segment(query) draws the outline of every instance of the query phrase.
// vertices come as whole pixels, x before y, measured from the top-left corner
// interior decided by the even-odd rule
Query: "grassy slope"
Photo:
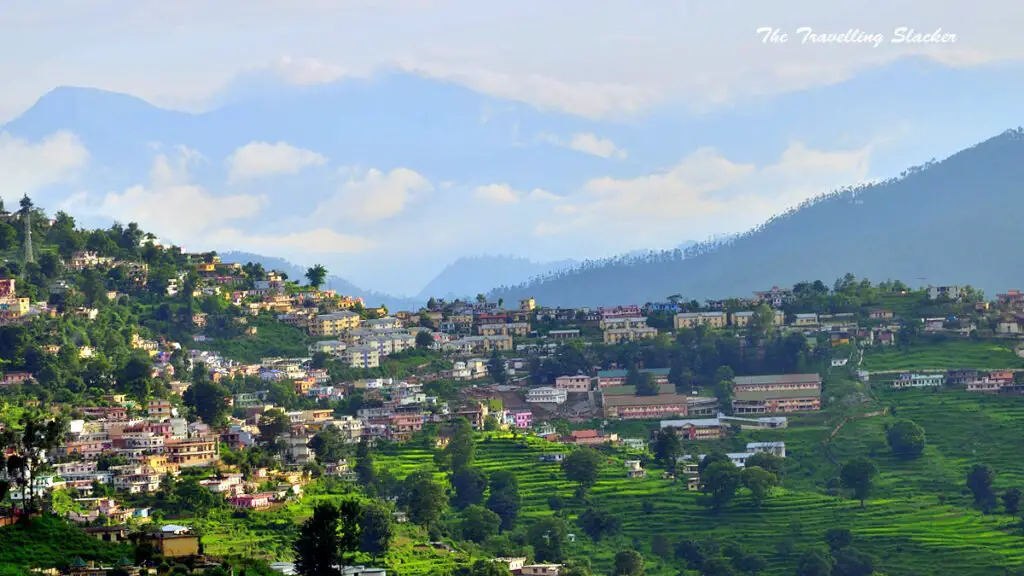
[[[946,340],[946,341],[915,346],[906,351],[892,347],[880,350],[873,347],[866,351],[861,368],[870,371],[945,369],[970,368],[985,369],[1024,368],[1024,361],[1016,356],[1011,347],[1004,343],[1000,342],[965,340]]]
[[[655,559],[648,548],[651,535],[664,534],[671,540],[715,538],[721,542],[733,542],[768,559],[770,574],[791,574],[796,557],[778,553],[776,546],[784,540],[799,548],[820,543],[823,532],[833,526],[848,526],[855,534],[857,546],[877,557],[881,568],[891,574],[918,575],[942,573],[989,574],[1001,567],[1024,565],[1024,538],[1007,515],[985,516],[971,509],[963,488],[966,469],[975,462],[987,462],[997,470],[997,488],[1024,486],[1024,463],[1019,462],[1017,441],[1024,431],[1024,398],[997,398],[944,389],[940,391],[880,391],[878,405],[889,406],[896,417],[908,417],[925,426],[930,442],[922,459],[906,463],[893,458],[885,445],[883,415],[848,422],[830,442],[824,443],[840,418],[829,414],[801,415],[791,418],[791,427],[785,430],[744,432],[721,446],[732,450],[751,440],[785,439],[789,453],[786,488],[777,492],[761,510],[754,510],[743,492],[725,511],[713,515],[700,504],[700,497],[661,477],[657,469],[645,480],[626,479],[620,457],[609,457],[593,495],[596,504],[615,513],[623,522],[623,535],[594,545],[576,528],[579,539],[570,547],[572,556],[589,556],[599,570],[610,570],[614,552],[638,542],[649,564],[649,575],[676,575],[680,567]],[[510,470],[518,476],[524,500],[522,514],[524,523],[548,515],[547,498],[557,493],[570,502],[574,486],[563,480],[557,465],[538,462],[539,454],[566,449],[535,438],[521,439],[494,437],[478,442],[476,464],[487,471]],[[314,495],[281,511],[253,514],[249,521],[225,517],[204,523],[207,546],[211,553],[250,554],[259,549],[281,557],[289,557],[288,543],[295,533],[295,520],[308,516],[317,498],[343,498],[338,495]],[[871,499],[863,510],[854,502],[827,495],[828,481],[836,476],[836,464],[858,455],[872,456],[882,471]],[[404,525],[388,563],[404,575],[426,575],[465,556],[413,549],[413,543],[426,540],[421,530]],[[378,455],[377,463],[402,476],[419,469],[435,470],[432,452],[412,445]],[[654,513],[644,514],[643,501],[654,502]]]
[[[252,336],[242,336],[231,338],[214,338],[209,341],[195,344],[196,348],[216,351],[229,358],[246,362],[258,362],[261,358],[273,356],[288,357],[307,356],[309,339],[304,332],[294,327],[286,325],[266,317],[249,318],[248,326],[257,328],[257,334]]]
[[[133,558],[133,553],[130,547],[113,545],[99,541],[81,530],[55,517],[45,516],[33,519],[29,524],[18,524],[0,528],[0,574],[18,574],[15,568],[28,567],[52,567],[69,562],[75,556],[108,564],[112,564],[124,557]]]

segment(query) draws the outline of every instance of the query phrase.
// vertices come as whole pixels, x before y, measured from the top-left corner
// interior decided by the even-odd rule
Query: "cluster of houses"
[[[891,383],[892,387],[896,389],[919,388],[937,388],[945,385],[963,388],[968,391],[975,392],[1009,393],[1018,394],[1024,393],[1024,384],[1018,382],[1015,376],[1016,370],[991,370],[957,369],[944,372],[907,372],[899,374]]]
[[[539,394],[536,390],[561,402],[570,394],[596,394],[600,396],[604,417],[608,419],[653,419],[717,414],[720,407],[716,397],[678,394],[668,380],[669,369],[642,369],[639,374],[652,380],[657,387],[657,394],[639,395],[635,386],[626,385],[627,370],[600,370],[595,377],[577,374],[557,377],[553,389],[532,389],[527,394]],[[821,408],[821,377],[814,373],[755,376],[743,376],[734,378],[732,409],[736,415],[815,411]],[[553,396],[555,391],[562,392],[558,397]]]

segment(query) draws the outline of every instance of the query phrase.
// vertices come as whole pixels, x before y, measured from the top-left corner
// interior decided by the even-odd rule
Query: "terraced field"
[[[990,369],[1015,368],[1024,368],[1024,361],[1017,356],[1008,344],[996,341],[954,340],[948,340],[940,342],[917,345],[905,350],[893,347],[880,350],[873,348],[866,350],[861,368],[872,372],[904,370],[939,370],[963,368]]]
[[[943,463],[931,458],[940,448],[930,448],[928,456],[913,464],[899,464],[875,447],[884,472],[879,483],[878,497],[862,509],[854,502],[813,492],[835,474],[821,443],[832,427],[821,416],[811,416],[807,426],[797,425],[786,430],[745,434],[743,439],[785,438],[791,455],[788,484],[799,489],[780,490],[761,510],[754,510],[743,494],[723,512],[714,515],[699,503],[700,496],[686,491],[678,484],[661,478],[656,470],[646,479],[627,479],[620,458],[610,457],[592,494],[595,503],[617,515],[623,522],[623,535],[596,546],[581,535],[572,546],[572,555],[590,557],[597,569],[610,570],[615,551],[639,543],[651,564],[648,574],[677,574],[680,567],[657,561],[648,548],[651,536],[662,533],[672,540],[713,538],[722,542],[733,542],[768,559],[770,574],[791,574],[796,556],[777,552],[780,541],[796,549],[820,543],[824,531],[833,526],[845,526],[854,531],[859,547],[876,556],[890,574],[908,575],[945,573],[988,574],[996,567],[1024,564],[1023,539],[1011,524],[1015,520],[1003,515],[986,516],[953,503],[940,504],[935,495],[913,496],[911,488],[902,489],[901,475],[913,471],[909,486],[927,487],[931,482],[954,491],[962,478],[951,473],[932,478],[931,472]],[[569,502],[574,487],[560,477],[557,465],[538,462],[539,454],[564,448],[535,439],[519,440],[493,438],[477,445],[477,464],[487,470],[506,469],[518,475],[524,499],[524,521],[549,514],[546,498],[557,493]],[[882,417],[858,421],[848,432],[845,426],[828,450],[835,450],[841,459],[870,450],[876,434],[871,434],[872,441],[862,444],[852,441],[861,434],[860,426],[872,427],[881,435]],[[434,466],[429,451],[413,451],[388,458],[386,465],[403,473]],[[645,500],[654,504],[653,513],[643,512]]]
[[[655,468],[646,479],[630,479],[625,476],[621,453],[608,455],[598,483],[591,493],[594,503],[621,518],[623,534],[595,545],[579,529],[569,554],[590,559],[598,571],[610,571],[614,552],[635,545],[644,553],[650,576],[676,576],[681,566],[655,558],[649,547],[652,535],[663,534],[671,541],[716,539],[762,555],[768,562],[768,574],[791,574],[801,548],[819,544],[826,529],[840,525],[853,530],[857,547],[877,557],[880,569],[891,575],[910,576],[937,574],[982,575],[1001,573],[1004,568],[1024,566],[1024,540],[1017,520],[1004,514],[984,515],[972,509],[964,487],[964,473],[974,462],[985,462],[997,469],[997,489],[1024,485],[1024,462],[1020,461],[1019,439],[1024,437],[1024,398],[990,397],[958,391],[876,391],[878,405],[890,407],[890,415],[849,420],[831,440],[829,435],[843,417],[827,413],[793,416],[787,430],[745,431],[727,441],[700,445],[699,452],[714,449],[739,450],[747,440],[785,440],[788,454],[785,488],[778,490],[760,510],[753,509],[744,491],[721,513],[711,513],[701,503],[701,495],[685,491],[681,485],[662,478]],[[523,499],[521,525],[551,514],[546,500],[556,493],[570,504],[575,486],[564,480],[557,464],[539,462],[540,455],[569,449],[532,437],[515,439],[490,433],[477,443],[476,465],[487,471],[508,470],[518,475]],[[261,554],[286,559],[297,522],[310,514],[315,501],[347,497],[314,492],[300,502],[277,511],[252,514],[248,519],[236,519],[227,514],[201,523],[210,553]],[[387,564],[403,576],[425,576],[450,567],[473,556],[473,550],[446,552],[416,546],[428,539],[423,530],[404,524]],[[881,469],[876,488],[866,506],[833,495],[838,463],[860,455],[871,456]],[[885,443],[885,422],[893,417],[909,417],[925,427],[929,444],[922,458],[907,463],[892,457]],[[379,452],[376,463],[402,477],[421,468],[438,473],[431,450],[410,445]],[[572,519],[582,510],[572,509],[568,514]]]

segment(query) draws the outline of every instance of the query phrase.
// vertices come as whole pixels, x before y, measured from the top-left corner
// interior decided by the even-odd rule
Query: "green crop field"
[[[687,451],[741,450],[747,441],[784,440],[788,446],[786,481],[759,510],[753,507],[745,490],[721,512],[714,513],[701,504],[702,495],[686,491],[680,483],[661,478],[661,471],[652,467],[646,479],[630,479],[625,475],[622,452],[606,454],[600,480],[591,493],[592,503],[616,515],[622,523],[621,535],[594,544],[573,524],[576,540],[569,545],[570,556],[590,558],[598,574],[610,572],[615,552],[635,545],[645,556],[648,575],[675,576],[682,566],[656,557],[650,549],[651,537],[664,534],[671,541],[712,539],[761,555],[768,562],[767,574],[791,575],[801,550],[820,544],[828,527],[848,527],[854,534],[857,548],[876,557],[878,569],[891,575],[969,574],[988,575],[1024,565],[1024,538],[1018,520],[1002,513],[986,515],[972,508],[963,478],[973,463],[987,463],[997,471],[996,490],[1024,485],[1024,462],[1019,461],[1019,439],[1024,436],[1024,398],[987,396],[954,390],[875,390],[876,400],[852,411],[794,415],[787,429],[744,431],[722,442],[706,442]],[[557,464],[539,462],[541,454],[571,449],[533,437],[513,438],[490,432],[477,442],[475,465],[486,471],[507,470],[517,475],[523,500],[520,525],[552,514],[547,502],[556,493],[566,501],[570,521],[583,510],[573,500],[574,485],[565,480]],[[244,519],[222,511],[199,523],[209,553],[287,559],[298,522],[309,515],[315,502],[351,497],[338,491],[327,493],[314,486],[301,501],[274,511],[251,513]],[[427,576],[479,556],[472,547],[450,553],[421,546],[429,538],[421,528],[403,524],[386,563],[403,576]],[[835,494],[838,464],[857,456],[869,456],[881,470],[866,506]],[[924,426],[929,443],[922,458],[905,462],[892,456],[885,442],[885,423],[907,417]],[[414,444],[385,447],[376,453],[376,464],[402,477],[417,470],[430,470],[443,479],[434,462],[433,451]],[[852,418],[830,439],[830,435],[846,414],[873,412],[885,406],[890,414]]]
[[[1024,360],[1016,356],[1010,345],[1003,342],[964,340],[947,340],[939,342],[915,345],[907,350],[893,347],[881,349],[873,348],[866,350],[861,368],[872,372],[906,370],[939,370],[963,368],[990,369],[1015,368],[1024,368]]]

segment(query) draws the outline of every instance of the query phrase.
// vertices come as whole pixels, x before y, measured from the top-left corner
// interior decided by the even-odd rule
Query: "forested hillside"
[[[919,284],[972,284],[990,293],[1024,284],[1024,269],[1014,251],[1019,228],[1016,215],[1024,208],[1024,130],[1011,130],[939,162],[932,162],[880,183],[832,192],[773,218],[760,227],[721,243],[707,243],[669,252],[583,264],[571,270],[543,277],[520,286],[496,288],[491,296],[511,301],[530,295],[545,305],[601,305],[662,300],[672,293],[695,299],[750,295],[751,291],[792,284],[805,279],[838,277],[847,272],[876,279],[903,278]]]

